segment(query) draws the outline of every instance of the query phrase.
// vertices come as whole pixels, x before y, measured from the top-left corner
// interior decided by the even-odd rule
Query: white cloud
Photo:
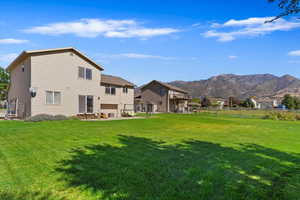
[[[300,21],[288,21],[284,19],[279,19],[271,23],[264,23],[267,21],[274,18],[272,17],[264,17],[260,18],[250,18],[243,20],[238,20],[232,19],[228,21],[223,24],[219,24],[215,23],[210,27],[215,29],[202,33],[204,37],[210,38],[214,37],[218,39],[216,40],[222,42],[227,42],[235,40],[241,37],[255,37],[264,35],[269,34],[276,31],[288,31],[296,28],[300,28]],[[231,30],[226,30],[229,28]]]
[[[294,50],[296,51],[291,51],[287,54],[290,56],[300,56],[300,50]]]
[[[168,60],[173,60],[177,58],[164,56],[154,55],[145,54],[133,53],[121,53],[119,54],[99,54],[95,57],[100,57],[99,60],[109,59],[114,58],[121,58],[138,59],[151,59]]]
[[[237,56],[232,55],[227,57],[230,59],[237,59],[239,57]]]
[[[193,26],[191,27],[198,27],[202,26],[202,23],[195,23],[191,25]]]
[[[4,54],[0,55],[0,64],[2,65],[6,65],[13,61],[13,60],[19,55],[15,53],[12,53],[8,54]]]
[[[224,23],[222,26],[226,27],[227,25],[227,27],[232,26],[245,26],[258,25],[265,24],[265,22],[270,20],[274,18],[275,17],[263,17],[259,18],[250,18],[243,20],[238,20],[232,19]]]
[[[167,60],[171,60],[176,59],[172,57],[168,57],[155,55],[139,54],[135,53],[121,53],[123,54],[118,54],[122,57],[130,58],[141,59],[156,59]]]
[[[29,40],[24,40],[9,38],[5,38],[7,39],[0,39],[0,44],[18,44],[27,43],[28,41]]]
[[[28,33],[35,33],[47,35],[54,35],[73,34],[80,37],[94,37],[101,36],[113,38],[134,38],[132,37],[146,38],[163,35],[167,35],[173,33],[179,32],[180,30],[172,28],[147,28],[140,25],[137,21],[133,20],[112,20],[90,19],[80,19],[82,20],[71,22],[62,22],[50,24],[42,26],[33,27],[25,30],[24,31]]]

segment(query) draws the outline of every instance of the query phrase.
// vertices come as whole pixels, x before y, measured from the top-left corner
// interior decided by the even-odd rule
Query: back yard
[[[35,123],[12,121],[0,121],[0,200],[100,200],[104,199],[115,200],[151,200],[240,199],[300,199],[300,122],[263,120],[254,115],[241,117],[234,114],[225,114],[203,113],[196,115],[186,115],[166,114],[156,115],[148,119],[142,119],[119,121],[86,122],[73,120],[52,122],[41,122]]]

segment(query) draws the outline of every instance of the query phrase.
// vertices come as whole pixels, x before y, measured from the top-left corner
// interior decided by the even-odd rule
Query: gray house
[[[188,92],[172,85],[155,80],[154,80],[149,83],[145,85],[141,88],[141,92],[135,98],[135,111],[138,112],[188,112],[188,102],[190,99]]]

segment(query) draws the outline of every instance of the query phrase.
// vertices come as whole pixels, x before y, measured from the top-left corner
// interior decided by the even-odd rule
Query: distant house
[[[135,111],[138,112],[188,112],[188,102],[190,98],[185,90],[156,80],[154,80],[149,83],[143,86],[139,95],[135,97]]]
[[[101,77],[101,82],[100,105],[101,113],[105,113],[106,114],[110,117],[116,117],[114,116],[120,117],[122,113],[128,113],[132,115],[134,111],[134,84],[131,83],[124,79],[123,78],[109,75],[106,75],[102,74]]]
[[[251,99],[250,97],[250,100],[253,104],[255,109],[261,109],[261,104],[259,103],[252,97]]]
[[[95,114],[104,113],[111,116],[118,116],[127,109],[127,105],[131,105],[133,111],[134,94],[133,93],[133,84],[121,78],[107,75],[102,75],[103,67],[92,60],[76,49],[71,47],[65,48],[30,51],[25,51],[16,58],[7,68],[10,74],[10,84],[8,94],[9,114],[20,118],[24,118],[42,113],[55,115],[60,114],[71,116],[79,114]]]

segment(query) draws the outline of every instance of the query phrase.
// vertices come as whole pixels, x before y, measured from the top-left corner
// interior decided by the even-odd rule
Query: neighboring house
[[[261,109],[261,104],[259,103],[252,97],[251,99],[250,97],[250,100],[253,104],[255,109]]]
[[[110,104],[109,100],[105,97],[101,84],[103,67],[99,65],[76,49],[70,47],[66,48],[51,49],[32,51],[25,51],[18,56],[7,68],[11,79],[8,94],[9,114],[20,118],[24,118],[42,113],[55,115],[60,114],[68,116],[72,116],[85,113],[100,113],[107,110],[101,108],[101,104]],[[113,105],[120,100],[120,96],[116,96],[110,99]],[[128,93],[125,98],[130,98]],[[120,113],[120,109],[118,106],[118,113]],[[132,93],[132,103],[134,97]]]
[[[187,92],[177,87],[158,81],[154,80],[147,84],[142,87],[139,95],[135,99],[135,111],[138,112],[188,112],[188,102],[190,99]]]
[[[212,105],[210,106],[215,108],[218,109],[223,109],[225,105],[226,100],[222,98],[209,98],[209,101],[210,99]]]
[[[132,115],[134,112],[134,84],[131,83],[119,77],[108,75],[106,75],[102,74],[101,79],[101,95],[100,99],[101,105],[101,112],[106,114],[110,117],[118,116],[119,117],[123,113],[128,113]]]

